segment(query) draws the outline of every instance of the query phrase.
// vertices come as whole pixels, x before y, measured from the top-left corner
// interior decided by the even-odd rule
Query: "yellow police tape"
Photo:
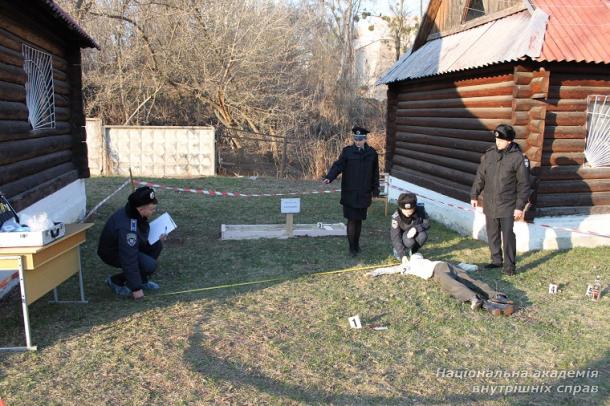
[[[280,278],[276,278],[263,280],[244,282],[214,286],[174,292],[165,293],[154,295],[154,297],[158,297],[176,295],[206,291],[213,290],[251,285],[280,281],[287,281],[295,278],[290,277],[284,277]],[[327,271],[311,273],[298,274],[297,277],[306,276],[314,276],[335,274],[359,271],[378,268],[388,266],[398,265],[398,263],[394,263],[392,264],[374,265],[350,268],[332,271]]]

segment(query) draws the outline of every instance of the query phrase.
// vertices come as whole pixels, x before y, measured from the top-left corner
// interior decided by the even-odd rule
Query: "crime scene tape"
[[[545,224],[531,223],[527,223],[536,226],[555,230],[572,232],[581,234],[588,235],[605,238],[610,238],[610,235],[602,234],[590,231],[586,231],[565,227],[554,226]],[[463,206],[444,202],[434,199],[430,197],[415,193],[416,195],[438,204],[456,208],[463,211],[473,212],[476,210],[471,206]],[[404,189],[394,185],[390,184],[390,188],[403,192],[414,193],[410,190]]]
[[[260,197],[283,196],[290,196],[312,194],[326,194],[340,192],[341,189],[322,190],[316,191],[295,192],[273,193],[261,193],[255,194],[251,193],[231,192],[224,192],[212,190],[183,187],[178,187],[163,185],[157,183],[147,182],[139,180],[134,180],[134,183],[144,186],[147,186],[159,189],[170,190],[199,194],[218,197]]]

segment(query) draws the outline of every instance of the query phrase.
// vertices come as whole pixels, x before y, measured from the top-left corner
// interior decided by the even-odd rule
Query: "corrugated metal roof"
[[[86,33],[71,16],[62,9],[52,0],[38,0],[38,2],[50,12],[52,16],[60,20],[61,23],[77,35],[80,41],[81,47],[99,48],[95,40]]]
[[[606,0],[534,0],[535,5],[550,15],[542,52],[538,60],[543,61],[570,61],[581,62],[610,63],[610,1]]]
[[[380,84],[435,75],[517,60],[526,56],[536,58],[540,56],[548,15],[538,8],[533,14],[526,10],[478,26],[464,31],[429,41],[413,53],[404,56],[391,67],[378,82]]]
[[[406,54],[383,75],[378,84],[389,83],[402,80],[419,78],[517,60],[526,57],[539,61],[564,62],[610,63],[610,0],[533,0],[536,7],[535,12],[524,11],[469,29],[447,36],[429,41],[411,54]]]

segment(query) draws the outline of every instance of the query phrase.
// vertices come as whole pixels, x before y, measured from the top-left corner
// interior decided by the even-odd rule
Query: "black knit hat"
[[[147,186],[145,186],[137,189],[132,193],[128,196],[128,201],[131,206],[136,208],[138,207],[145,206],[151,203],[157,204],[158,202],[156,198],[154,189]]]
[[[400,209],[411,209],[416,208],[417,200],[417,196],[413,193],[402,193],[399,197],[397,202]]]
[[[496,127],[494,134],[495,138],[498,138],[509,141],[513,141],[515,138],[515,132],[512,126],[505,124],[501,124]]]

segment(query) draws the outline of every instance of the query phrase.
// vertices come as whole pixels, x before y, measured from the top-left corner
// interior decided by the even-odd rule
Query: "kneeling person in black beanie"
[[[428,236],[426,231],[431,225],[423,204],[417,204],[417,198],[415,194],[411,193],[402,193],[398,199],[398,208],[392,216],[391,229],[391,238],[395,255],[397,259],[404,261],[408,259],[407,257],[417,252],[424,244],[427,240]]]
[[[148,241],[149,228],[148,219],[154,214],[158,202],[153,189],[149,187],[140,187],[131,194],[125,207],[118,210],[108,219],[101,234],[98,247],[98,255],[108,265],[122,269],[122,272],[107,278],[106,283],[117,295],[138,299],[144,296],[143,290],[154,290],[159,289],[159,285],[147,278],[157,269],[157,261],[162,249],[162,241],[167,236],[163,235],[155,244],[150,245]]]

